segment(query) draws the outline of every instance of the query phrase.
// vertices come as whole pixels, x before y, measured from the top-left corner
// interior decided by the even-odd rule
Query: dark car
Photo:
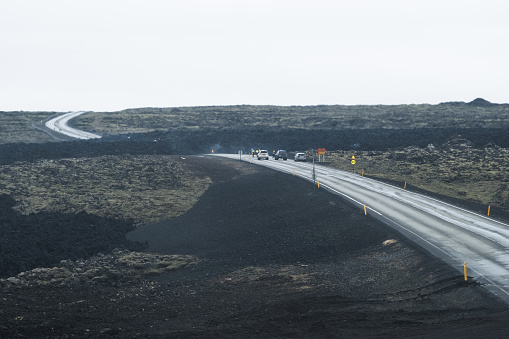
[[[284,150],[278,150],[275,155],[274,157],[276,161],[277,160],[281,158],[284,160],[287,160],[287,152]]]

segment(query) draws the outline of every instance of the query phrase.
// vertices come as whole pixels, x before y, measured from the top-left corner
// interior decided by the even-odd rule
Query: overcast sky
[[[478,97],[497,103],[509,103],[509,1],[505,0],[173,0],[0,0],[0,111],[24,110],[67,111],[79,110],[112,111],[128,108],[252,104],[289,105],[419,104],[424,103],[436,104],[447,101],[470,101]]]

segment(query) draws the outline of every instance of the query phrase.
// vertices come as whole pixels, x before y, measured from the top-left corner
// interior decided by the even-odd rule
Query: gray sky
[[[84,110],[103,111],[129,108],[251,104],[296,105],[343,104],[435,104],[447,101],[470,101],[478,97],[497,103],[509,103],[509,1],[501,0],[227,0],[0,0],[0,110],[48,110],[61,111]]]

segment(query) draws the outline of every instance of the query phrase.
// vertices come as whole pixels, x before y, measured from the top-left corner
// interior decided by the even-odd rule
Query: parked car
[[[287,160],[287,152],[284,150],[278,150],[275,155],[274,157],[276,161],[277,160],[281,158],[284,160]]]
[[[301,161],[306,162],[307,158],[306,160],[306,155],[303,153],[296,153],[294,157],[294,161]]]
[[[257,154],[257,159],[259,160],[264,159],[268,160],[269,159],[269,155],[267,150],[260,150]]]

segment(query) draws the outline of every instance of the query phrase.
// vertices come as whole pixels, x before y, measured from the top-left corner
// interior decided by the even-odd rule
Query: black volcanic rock
[[[116,248],[143,249],[145,245],[126,240],[124,235],[136,228],[131,220],[117,220],[110,218],[104,218],[83,212],[76,214],[71,214],[44,212],[33,214],[23,215],[12,208],[16,202],[13,198],[5,194],[0,194],[0,278],[5,278],[37,267],[54,265],[65,259],[87,258],[99,252],[107,252]]]

